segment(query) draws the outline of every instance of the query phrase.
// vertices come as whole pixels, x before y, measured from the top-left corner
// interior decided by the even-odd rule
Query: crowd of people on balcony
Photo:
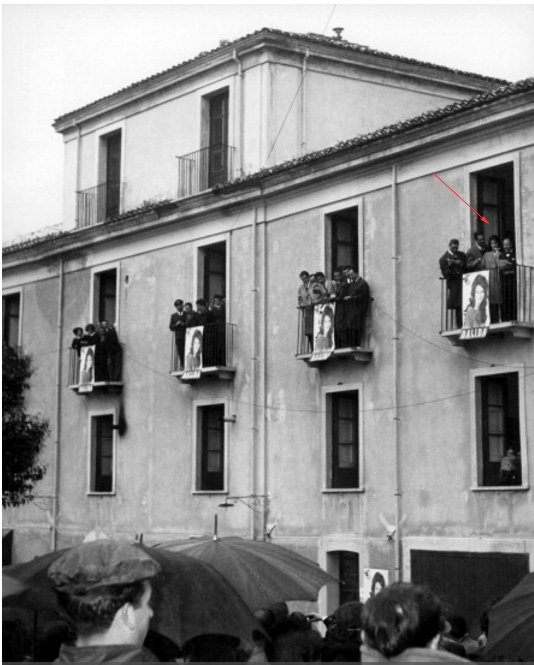
[[[352,265],[346,265],[333,269],[332,279],[327,279],[323,272],[310,273],[304,269],[300,274],[301,284],[298,289],[297,302],[302,312],[302,331],[308,342],[310,349],[316,351],[333,350],[335,344],[335,348],[361,347],[366,319],[370,301],[370,291],[368,283],[358,274]],[[320,312],[321,319],[317,334],[314,334],[314,313],[317,305],[326,305]]]
[[[447,286],[446,310],[454,310],[457,327],[474,327],[515,320],[517,315],[516,257],[511,238],[505,237],[502,243],[497,235],[491,235],[487,244],[483,233],[478,231],[474,233],[474,243],[465,253],[459,250],[459,240],[454,238],[450,240],[448,249],[439,260],[440,269]],[[462,306],[462,296],[463,274],[489,270],[489,281],[484,275],[477,275],[472,282],[469,304]]]
[[[196,311],[191,302],[185,302],[181,299],[175,300],[174,305],[176,311],[171,315],[169,329],[174,332],[177,361],[176,366],[178,370],[192,371],[200,369],[204,366],[221,366],[225,364],[226,334],[226,305],[224,297],[219,294],[215,294],[211,307],[205,299],[196,300]],[[196,329],[188,336],[187,329]]]
[[[121,381],[122,367],[122,349],[115,326],[104,320],[96,324],[88,323],[84,329],[77,325],[73,330],[74,337],[70,347],[75,351],[80,363],[80,384],[88,384],[96,382],[108,382]]]

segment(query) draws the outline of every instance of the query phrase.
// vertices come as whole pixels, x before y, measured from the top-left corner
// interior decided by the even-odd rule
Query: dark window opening
[[[199,408],[201,441],[200,460],[200,489],[206,491],[212,491],[224,490],[224,405],[214,405]]]
[[[111,324],[115,325],[117,316],[116,308],[117,300],[117,273],[116,269],[111,269],[95,274],[95,294],[96,316],[96,321],[107,321]]]
[[[228,178],[228,105],[229,97],[228,90],[209,99],[209,157],[208,186],[211,187],[218,183],[226,182]]]
[[[359,272],[358,259],[358,208],[354,207],[331,214],[330,222],[331,228],[331,257],[330,266],[332,271],[339,267],[347,265],[352,265],[357,273]]]
[[[105,186],[105,208],[106,218],[119,214],[120,210],[120,193],[121,171],[121,145],[122,139],[120,131],[110,135],[105,138],[106,146],[106,163]]]
[[[90,488],[92,492],[113,492],[113,415],[97,416],[93,420],[93,442],[92,440],[93,470]]]
[[[3,341],[9,346],[13,348],[17,347],[19,344],[20,318],[20,293],[3,296],[2,302],[3,304]]]
[[[480,431],[482,463],[482,486],[521,485],[521,448],[519,414],[519,390],[517,373],[509,373],[477,378],[477,389],[480,407],[479,423]]]
[[[477,216],[476,230],[484,234],[487,240],[491,235],[497,235],[501,241],[506,237],[510,237],[515,249],[514,189],[513,164],[509,163],[476,173],[477,211],[489,221],[488,225]]]
[[[360,601],[359,567],[359,554],[348,551],[339,551],[339,605],[353,601]]]
[[[213,301],[213,297],[217,294],[226,297],[226,245],[224,241],[204,248],[203,251],[204,264],[203,285],[203,297],[210,305]]]
[[[349,392],[335,393],[331,394],[331,464],[332,472],[331,487],[336,488],[359,488],[359,436],[358,391]]]

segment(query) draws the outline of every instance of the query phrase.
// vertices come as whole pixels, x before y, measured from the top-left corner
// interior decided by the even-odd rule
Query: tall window
[[[330,417],[329,429],[330,435],[329,455],[330,459],[330,473],[329,484],[331,488],[341,488],[354,489],[359,488],[360,483],[359,478],[359,398],[358,391],[335,392],[329,395],[330,407],[327,411]]]
[[[202,274],[203,280],[202,297],[212,304],[214,294],[219,294],[226,298],[226,242],[222,242],[204,247],[200,250],[200,258],[202,265]]]
[[[198,489],[205,491],[219,491],[224,489],[224,458],[225,452],[224,429],[224,405],[211,405],[199,408],[199,456],[200,468]]]
[[[228,180],[228,107],[229,95],[227,90],[221,93],[209,98],[209,154],[208,187],[211,187],[218,183],[222,183]]]
[[[339,604],[341,605],[347,602],[360,600],[359,567],[359,554],[348,551],[339,551]]]
[[[105,320],[114,325],[117,321],[117,270],[115,268],[99,272],[94,275],[94,315],[95,321],[101,321]]]
[[[477,230],[485,234],[486,238],[494,234],[498,235],[501,240],[505,237],[510,237],[515,245],[514,200],[514,189],[513,164],[509,163],[475,173],[476,185],[477,211],[487,219],[489,224],[484,223],[477,216]]]
[[[476,386],[477,408],[477,431],[479,462],[479,486],[521,485],[522,463],[521,457],[522,453],[519,412],[519,378],[517,372],[478,377]]]
[[[110,493],[114,491],[114,484],[113,471],[114,467],[113,422],[113,415],[105,415],[93,417],[91,423],[91,460],[90,491],[98,493]]]
[[[122,135],[121,130],[119,130],[101,137],[100,152],[100,175],[98,209],[98,221],[102,221],[120,213],[121,170],[122,144]]]
[[[357,273],[359,268],[358,263],[358,207],[352,207],[347,209],[333,213],[330,218],[330,239],[331,249],[330,266],[331,270],[344,265],[353,265]]]
[[[19,344],[20,330],[20,302],[21,300],[20,293],[16,293],[4,296],[2,299],[3,309],[3,334],[2,339],[7,345],[13,348],[17,347]]]

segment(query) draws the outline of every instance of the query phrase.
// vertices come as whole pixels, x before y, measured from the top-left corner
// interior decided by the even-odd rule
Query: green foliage
[[[43,478],[47,467],[39,463],[39,457],[49,430],[48,421],[36,415],[28,415],[25,410],[24,393],[29,387],[28,381],[33,372],[30,358],[3,343],[2,392],[3,481],[2,496],[3,507],[16,506],[32,501],[35,483]]]

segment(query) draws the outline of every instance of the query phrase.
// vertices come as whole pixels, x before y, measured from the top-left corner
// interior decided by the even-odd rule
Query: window
[[[219,491],[224,490],[225,436],[224,427],[224,404],[198,407],[198,453],[199,471],[197,481],[197,489],[203,491]]]
[[[199,251],[199,267],[201,272],[202,284],[199,290],[203,297],[208,303],[212,304],[214,295],[218,294],[226,297],[226,242],[220,242],[203,247]]]
[[[525,485],[526,463],[525,457],[526,451],[522,443],[521,413],[523,409],[520,391],[521,382],[519,372],[504,372],[478,375],[475,379],[475,406],[477,457],[477,487],[511,487]]]
[[[339,604],[341,605],[347,602],[360,600],[359,567],[359,554],[348,551],[339,551]]]
[[[227,90],[208,99],[209,109],[209,156],[208,179],[208,187],[212,187],[216,184],[228,181],[228,110],[229,94]]]
[[[509,163],[480,171],[475,174],[476,182],[476,193],[477,211],[489,221],[488,225],[477,216],[476,230],[482,232],[488,238],[495,233],[501,240],[506,237],[510,237],[515,248],[514,194],[513,164]]]
[[[117,300],[117,276],[118,272],[116,268],[112,268],[94,273],[94,277],[93,316],[93,320],[98,322],[105,320],[116,326],[118,321]]]
[[[101,137],[100,164],[100,182],[102,186],[100,193],[99,209],[102,213],[102,219],[106,219],[120,213],[121,159],[121,154],[122,136],[121,129],[110,134]]]
[[[330,217],[330,233],[331,239],[330,246],[330,270],[346,265],[353,265],[357,273],[359,271],[358,260],[358,207],[352,207],[347,209],[333,213]]]
[[[91,437],[90,460],[90,486],[89,491],[93,493],[114,493],[114,437],[113,422],[114,418],[112,414],[96,416],[91,417]]]
[[[9,346],[14,348],[20,345],[20,311],[21,297],[20,293],[15,293],[3,296],[3,341]]]
[[[326,402],[327,432],[327,487],[334,489],[358,489],[360,485],[360,448],[359,441],[360,437],[359,414],[359,390],[354,390],[328,393]]]

